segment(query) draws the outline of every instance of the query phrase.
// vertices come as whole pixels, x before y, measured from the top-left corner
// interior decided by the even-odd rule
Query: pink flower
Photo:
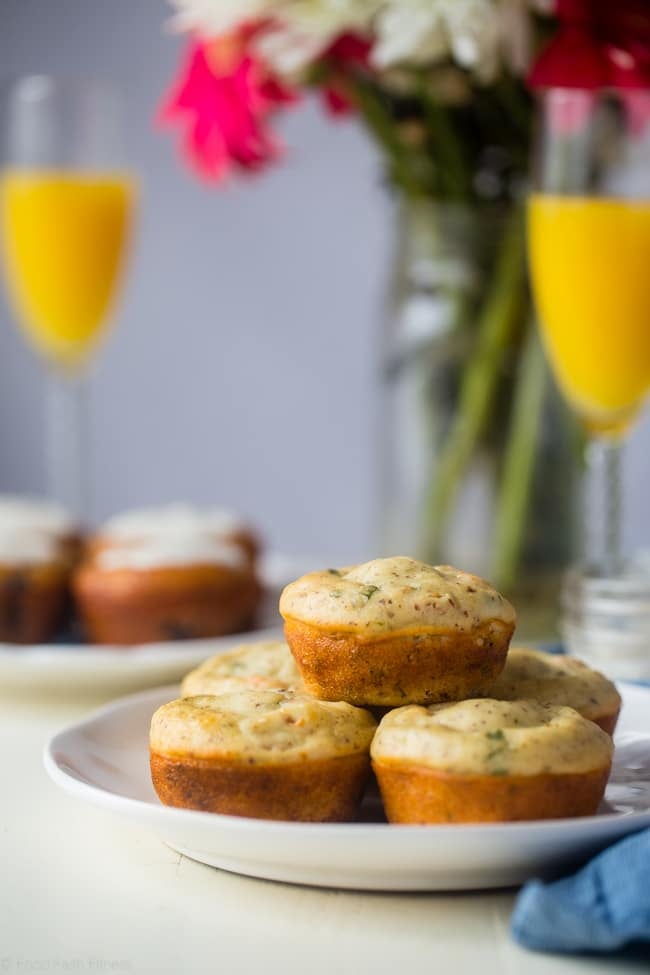
[[[160,118],[164,124],[185,126],[184,151],[189,163],[206,179],[216,181],[225,177],[232,168],[249,171],[262,169],[280,155],[280,147],[268,125],[268,119],[278,108],[296,102],[299,96],[272,76],[261,61],[253,55],[247,44],[253,32],[249,29],[232,36],[225,36],[209,42],[192,42],[178,81],[174,84],[161,109]]]

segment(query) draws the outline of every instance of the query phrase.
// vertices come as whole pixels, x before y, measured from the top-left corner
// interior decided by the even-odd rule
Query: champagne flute
[[[18,326],[47,367],[46,410],[46,465],[48,493],[82,519],[88,512],[88,475],[84,426],[87,410],[84,395],[89,368],[107,324],[124,261],[134,205],[135,183],[124,162],[118,96],[112,85],[91,80],[74,82],[43,76],[29,76],[19,79],[9,90],[6,101],[6,151],[0,181],[0,210],[4,273]]]
[[[541,96],[541,122],[534,180],[528,211],[529,254],[532,282],[543,340],[559,386],[581,422],[586,438],[586,485],[580,566],[569,576],[564,601],[566,618],[614,611],[619,632],[625,625],[625,604],[633,571],[622,546],[621,454],[629,432],[644,405],[650,385],[650,91],[592,91],[577,89],[550,89]],[[638,573],[633,604],[626,604],[638,624]],[[576,598],[583,608],[576,611]]]

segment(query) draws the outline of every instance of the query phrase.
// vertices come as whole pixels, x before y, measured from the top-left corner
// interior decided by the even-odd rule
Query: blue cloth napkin
[[[536,881],[529,882],[519,894],[511,921],[511,929],[515,940],[524,947],[538,951],[557,952],[609,952],[617,950],[632,942],[650,942],[650,828],[623,839],[599,854],[575,875],[547,884]]]

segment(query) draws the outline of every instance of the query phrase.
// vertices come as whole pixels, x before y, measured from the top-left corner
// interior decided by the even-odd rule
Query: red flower
[[[352,70],[368,67],[372,43],[369,39],[353,33],[344,33],[337,38],[324,53],[321,60],[326,64],[329,70],[328,82],[323,91],[323,95],[326,106],[333,115],[346,115],[354,109],[354,102],[346,75]]]
[[[280,107],[295,102],[298,96],[274,78],[248,48],[249,30],[233,37],[223,37],[210,42],[195,42],[190,45],[186,63],[177,82],[164,102],[160,115],[161,122],[185,126],[184,150],[190,163],[203,176],[211,180],[218,180],[224,177],[232,167],[245,170],[258,170],[274,160],[280,152],[279,145],[268,126],[268,117]]]
[[[637,89],[650,87],[650,6],[647,0],[557,0],[556,14],[560,22],[559,31],[542,52],[531,72],[529,80],[532,87],[601,88]]]

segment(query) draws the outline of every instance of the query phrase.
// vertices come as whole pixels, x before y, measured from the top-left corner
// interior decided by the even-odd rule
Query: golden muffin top
[[[396,631],[413,631],[444,632],[449,630],[468,631],[494,619],[514,626],[515,614],[513,607],[485,580],[449,566],[432,566],[404,556],[380,559],[341,569],[328,569],[305,575],[285,588],[280,599],[280,613],[284,618],[330,629],[364,632],[375,637],[383,633],[392,634]]]
[[[248,690],[213,696],[204,695],[176,700],[164,705],[155,712],[151,721],[150,742],[152,750],[170,757],[219,758],[247,764],[284,764],[307,760],[332,758],[368,751],[377,724],[369,712],[342,702],[325,702],[292,691]]]
[[[264,689],[301,688],[302,684],[300,673],[285,641],[259,641],[238,646],[227,652],[212,657],[186,675],[181,687],[183,697],[220,694],[247,689]]]
[[[449,773],[481,775],[534,775],[548,773],[583,773],[603,768],[611,762],[613,747],[611,738],[595,724],[584,718],[573,709],[529,700],[510,702],[487,699],[472,699],[467,701],[425,707],[407,706],[391,711],[382,720],[370,750],[374,760],[409,762]]]
[[[591,720],[608,713],[614,713],[619,709],[621,700],[615,685],[600,673],[591,669],[575,658],[555,655],[526,648],[512,648],[509,652],[504,670],[488,692],[490,697],[501,700],[517,700],[527,698],[550,704],[570,706]]]

